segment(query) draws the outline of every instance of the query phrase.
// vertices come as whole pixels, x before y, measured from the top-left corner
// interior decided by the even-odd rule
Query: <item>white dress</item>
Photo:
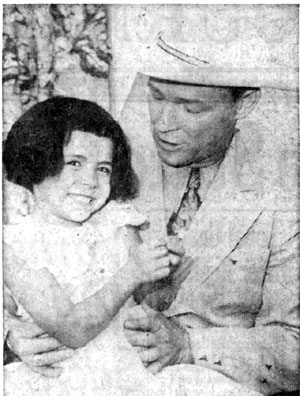
[[[63,374],[58,378],[48,378],[33,372],[24,363],[12,363],[4,367],[4,396],[66,396],[70,395],[83,396],[171,396],[244,395],[255,396],[259,394],[241,387],[222,375],[200,367],[189,365],[181,365],[165,368],[161,374],[154,376],[147,372],[135,351],[127,341],[123,332],[123,323],[133,309],[138,310],[131,298],[111,322],[109,326],[83,348],[77,349],[74,357],[59,364],[63,369]],[[34,269],[45,267],[53,274],[73,303],[78,303],[100,289],[120,267],[126,263],[128,254],[124,244],[114,236],[118,227],[126,225],[141,226],[147,220],[129,205],[121,204],[112,201],[96,215],[96,222],[84,224],[80,227],[68,228],[37,222],[29,215],[20,224],[4,226],[4,241],[14,249],[17,256],[21,257]],[[27,320],[32,320],[20,304],[18,314]]]

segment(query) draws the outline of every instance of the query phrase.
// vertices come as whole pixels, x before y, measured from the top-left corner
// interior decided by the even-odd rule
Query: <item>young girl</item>
[[[70,347],[76,350],[72,358],[61,363],[62,373],[58,378],[44,377],[28,368],[24,363],[13,363],[6,366],[4,372],[4,388],[6,396],[157,396],[202,396],[207,395],[220,396],[245,395],[233,381],[216,372],[200,366],[183,364],[167,367],[155,377],[147,371],[123,334],[123,324],[135,302],[129,298],[134,292],[138,301],[145,300],[155,308],[167,308],[174,298],[178,284],[187,274],[189,259],[182,257],[183,252],[170,241],[158,241],[148,245],[141,243],[137,230],[146,220],[123,201],[133,198],[136,192],[136,180],[130,164],[130,152],[122,131],[119,126],[105,111],[95,104],[77,99],[57,97],[36,105],[21,117],[13,126],[4,147],[4,160],[8,179],[28,189],[34,194],[34,211],[19,224],[6,226],[4,230],[4,281],[17,303],[19,316],[24,320],[32,320],[48,334],[58,340],[57,345]],[[169,289],[151,288],[153,283],[169,275],[171,264],[176,269]],[[257,396],[256,392],[247,391],[247,396]],[[219,380],[222,386],[216,386]]]
[[[164,241],[157,241],[150,245],[142,244],[138,232],[138,227],[145,225],[145,218],[124,202],[136,196],[137,182],[131,166],[130,151],[120,126],[101,108],[94,103],[73,98],[56,97],[36,105],[28,111],[13,125],[4,147],[4,162],[9,180],[30,190],[34,199],[34,211],[17,225],[6,225],[4,231],[4,283],[17,303],[19,316],[26,320],[32,320],[61,344],[77,350],[72,359],[61,364],[63,372],[59,378],[51,379],[36,374],[23,363],[14,363],[5,367],[5,395],[98,395],[129,394],[139,388],[146,386],[146,395],[156,390],[155,380],[146,371],[123,335],[122,325],[127,307],[134,304],[127,299],[143,284],[150,284],[169,275],[170,265],[178,266],[180,261],[187,263],[179,249]],[[161,305],[159,292],[151,295],[149,302],[156,308]],[[145,296],[148,288],[143,286],[137,294],[140,302]]]

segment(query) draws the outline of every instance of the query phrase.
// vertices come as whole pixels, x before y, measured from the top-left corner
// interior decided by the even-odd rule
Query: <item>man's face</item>
[[[150,78],[149,83],[150,94],[148,100],[153,137],[161,160],[168,165],[175,167],[180,167],[192,164],[198,164],[203,167],[209,166],[220,161],[224,156],[233,136],[236,122],[236,111],[237,105],[232,99],[230,90],[226,88],[210,87],[176,83]]]

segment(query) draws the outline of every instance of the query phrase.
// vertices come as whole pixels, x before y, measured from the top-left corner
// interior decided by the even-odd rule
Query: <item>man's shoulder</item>
[[[277,152],[270,151],[268,146],[267,149],[260,140],[257,143],[254,137],[249,137],[249,131],[241,132],[235,138],[228,154],[233,157],[232,162],[234,165],[234,171],[236,175],[236,184],[240,191],[253,191],[259,204],[269,210],[283,212],[297,212],[297,173],[296,156],[290,160],[288,166],[285,158]]]

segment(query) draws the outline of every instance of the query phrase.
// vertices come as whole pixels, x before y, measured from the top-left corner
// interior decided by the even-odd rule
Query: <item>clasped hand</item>
[[[143,243],[130,249],[129,258],[129,262],[131,273],[136,279],[137,283],[141,284],[149,282],[153,282],[166,277],[169,275],[174,267],[178,266],[185,252],[183,247],[179,244],[177,239],[169,238],[166,240],[162,238],[150,243]]]
[[[143,364],[151,373],[155,374],[162,370],[164,367],[181,363],[193,363],[193,359],[190,347],[190,342],[188,334],[174,319],[169,319],[161,313],[154,310],[145,304],[141,305],[146,315],[141,316],[140,314],[135,315],[136,311],[131,313],[131,317],[124,322],[124,331],[127,339],[132,346],[136,349]]]

